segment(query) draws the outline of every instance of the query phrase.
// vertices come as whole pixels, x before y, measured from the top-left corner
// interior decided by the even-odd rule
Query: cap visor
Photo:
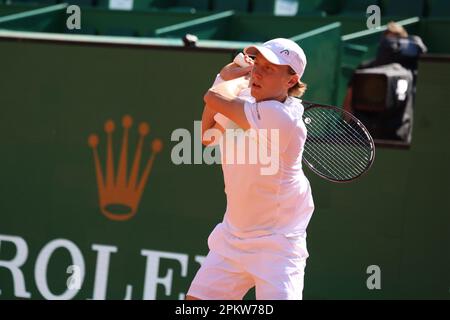
[[[249,46],[244,49],[244,54],[255,56],[258,52],[262,55],[270,62],[274,64],[281,65],[286,65],[287,63],[280,59],[274,52],[267,48],[260,46]]]

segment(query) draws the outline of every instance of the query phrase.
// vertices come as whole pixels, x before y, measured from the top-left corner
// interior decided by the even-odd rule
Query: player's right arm
[[[207,135],[204,133],[208,131],[206,130],[211,130],[215,129],[220,130],[222,134],[224,132],[224,128],[214,120],[214,116],[217,112],[212,109],[206,104],[205,104],[202,116],[202,132],[201,130],[202,144],[206,146],[207,146],[212,143],[217,143],[217,141],[211,141],[211,139],[208,139]]]

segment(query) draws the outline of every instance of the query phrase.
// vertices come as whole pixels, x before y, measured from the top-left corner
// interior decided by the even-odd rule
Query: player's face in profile
[[[269,100],[273,99],[282,101],[286,97],[287,89],[289,88],[288,83],[291,77],[288,71],[289,66],[283,65],[276,65],[271,63],[261,54],[257,53],[255,59],[250,81],[251,91],[252,96],[258,101]]]

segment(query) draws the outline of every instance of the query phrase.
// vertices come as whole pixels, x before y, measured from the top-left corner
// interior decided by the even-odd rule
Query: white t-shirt
[[[227,207],[224,217],[224,224],[228,231],[238,237],[246,238],[255,237],[277,233],[288,236],[301,235],[306,236],[306,229],[314,209],[314,205],[310,185],[302,169],[302,154],[307,132],[302,117],[304,109],[299,99],[288,97],[284,103],[274,100],[258,102],[250,95],[250,89],[245,89],[239,94],[240,98],[246,101],[244,108],[246,117],[254,133],[258,133],[257,138],[259,144],[266,146],[265,152],[270,151],[272,147],[279,145],[279,156],[272,159],[276,164],[278,170],[272,170],[273,174],[262,174],[261,169],[270,166],[262,161],[252,162],[248,160],[250,149],[245,142],[251,140],[242,135],[235,138],[233,152],[237,153],[239,148],[247,147],[245,154],[245,163],[237,163],[237,157],[232,161],[225,161],[228,151],[221,140],[222,165],[227,203]],[[270,133],[273,128],[278,134],[278,139]],[[214,85],[223,81],[218,75]],[[224,144],[229,144],[227,139]]]

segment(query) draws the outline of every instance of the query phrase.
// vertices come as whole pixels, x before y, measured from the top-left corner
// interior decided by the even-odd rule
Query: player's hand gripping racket
[[[315,173],[321,177],[333,182],[349,182],[359,177],[369,170],[375,158],[375,144],[370,134],[363,124],[354,116],[348,112],[338,107],[309,102],[303,100],[302,103],[305,108],[303,116],[303,120],[307,129],[307,136],[304,147],[303,158],[303,162]],[[250,65],[245,60],[241,52],[233,61],[243,67]]]

